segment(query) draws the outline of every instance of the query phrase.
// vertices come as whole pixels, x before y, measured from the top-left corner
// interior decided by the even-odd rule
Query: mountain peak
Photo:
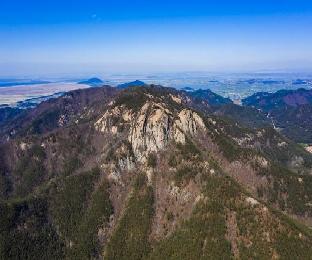
[[[103,85],[104,82],[101,79],[94,77],[92,78],[78,82],[78,84],[82,84],[89,85],[94,87],[95,86],[99,86]]]
[[[118,85],[117,88],[121,89],[130,88],[128,87],[146,86],[147,84],[142,81],[138,80],[136,80],[134,81],[121,84]]]
[[[232,104],[233,102],[231,99],[223,97],[213,92],[209,89],[197,89],[199,90],[189,91],[189,95],[195,98],[199,98],[205,100],[211,105],[219,105]]]

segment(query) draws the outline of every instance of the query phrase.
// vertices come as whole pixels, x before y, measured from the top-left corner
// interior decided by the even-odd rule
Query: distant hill
[[[194,89],[190,87],[185,87],[180,90],[188,91],[186,92],[194,91]]]
[[[101,79],[97,78],[92,78],[78,82],[78,84],[83,84],[93,86],[93,87],[102,86],[104,82]]]
[[[305,85],[309,83],[309,80],[299,79],[295,79],[297,80],[293,80],[292,83],[294,85]]]
[[[250,128],[254,128],[270,126],[272,125],[271,119],[267,117],[266,114],[252,107],[245,106],[241,106],[231,103],[230,104],[226,104],[221,106],[216,107],[214,111],[213,112],[216,116],[220,116],[225,117],[234,121],[234,122],[238,122],[242,125]]]
[[[36,80],[24,81],[26,80],[17,80],[15,81],[6,81],[0,82],[0,87],[8,87],[15,86],[28,85],[45,84],[51,83],[50,81]]]
[[[266,85],[277,84],[283,84],[286,82],[282,80],[265,79],[257,79],[251,78],[253,79],[247,79],[239,80],[238,83],[257,84],[255,83],[260,84]]]
[[[121,84],[120,84],[116,87],[120,89],[125,89],[131,87],[141,86],[145,86],[148,85],[144,82],[139,80],[136,80],[132,82],[129,82]]]
[[[274,93],[261,92],[253,95],[242,100],[243,105],[253,107],[260,110],[265,113],[271,118],[277,128],[281,129],[282,133],[298,142],[307,143],[312,143],[312,90],[311,90],[301,88],[297,90],[281,90]]]
[[[231,99],[227,98],[225,98],[215,93],[208,89],[203,90],[201,89],[194,91],[189,91],[188,94],[189,95],[195,98],[199,98],[204,100],[208,102],[209,104],[213,106],[216,105],[220,105],[231,104],[233,103]]]
[[[286,106],[295,107],[308,104],[312,104],[312,90],[308,90],[303,88],[296,90],[280,90],[274,93],[262,92],[256,93],[253,95],[242,100],[243,105],[253,106],[267,112],[275,108],[279,109]]]

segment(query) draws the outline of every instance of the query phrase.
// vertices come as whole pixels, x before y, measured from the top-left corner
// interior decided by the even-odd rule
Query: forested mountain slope
[[[302,89],[303,88],[296,90],[281,90],[275,93],[268,93],[264,92],[255,94],[243,100],[244,105],[253,107],[262,110],[272,121],[277,129],[278,127],[282,133],[292,139],[299,143],[305,143],[312,144],[312,90]]]
[[[3,136],[0,148],[0,259],[7,259],[145,259],[269,259],[273,258],[290,259],[309,259],[312,254],[312,235],[310,229],[312,222],[312,157],[306,151],[271,128],[247,128],[215,114],[213,106],[207,100],[192,96],[185,92],[154,85],[135,87],[119,90],[107,87],[75,91],[64,96],[47,102],[21,116],[20,120],[12,119],[2,130]],[[55,111],[52,118],[49,111]]]

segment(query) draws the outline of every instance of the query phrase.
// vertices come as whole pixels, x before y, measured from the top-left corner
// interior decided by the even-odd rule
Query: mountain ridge
[[[247,98],[242,101],[243,105],[253,107],[262,111],[272,120],[276,127],[280,129],[282,133],[299,143],[305,143],[312,144],[312,126],[311,122],[312,102],[312,90],[301,88],[297,90],[283,90],[273,93],[257,93]]]
[[[93,87],[98,87],[103,85],[104,83],[101,79],[94,77],[95,78],[91,78],[86,80],[79,81],[78,84],[82,84],[89,85]]]
[[[139,80],[134,80],[136,81],[128,82],[117,85],[117,88],[121,89],[125,89],[131,87],[147,86],[148,85],[144,82]]]
[[[16,133],[3,141],[0,146],[0,181],[1,207],[0,216],[3,226],[0,232],[0,254],[5,258],[22,256],[26,258],[38,259],[43,257],[60,258],[150,259],[185,258],[189,259],[208,258],[246,258],[299,257],[306,260],[311,254],[312,236],[308,228],[312,223],[312,214],[309,204],[312,195],[310,190],[312,163],[312,157],[299,146],[269,127],[251,129],[215,115],[211,105],[203,99],[195,98],[182,91],[153,85],[147,87],[133,87],[123,90],[107,87],[74,91],[62,97],[48,101],[28,112],[24,125],[16,129],[18,121],[11,123]],[[43,118],[52,107],[59,111],[53,124]],[[39,132],[30,127],[39,117],[41,121]],[[62,126],[58,123],[63,114],[67,119]],[[54,239],[47,241],[47,236]]]

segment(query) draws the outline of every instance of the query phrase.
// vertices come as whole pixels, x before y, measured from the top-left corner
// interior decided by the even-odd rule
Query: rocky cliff
[[[127,129],[127,135],[126,139],[130,142],[136,160],[140,162],[144,162],[149,154],[153,152],[158,152],[166,148],[169,142],[173,141],[184,144],[187,136],[194,136],[200,131],[204,131],[206,128],[202,119],[197,113],[189,109],[174,110],[170,110],[169,106],[164,103],[160,103],[154,102],[152,98],[147,97],[146,103],[137,111],[135,111],[124,106],[115,106],[113,102],[107,111],[95,122],[95,128],[99,131],[112,134],[117,135],[125,129]]]

